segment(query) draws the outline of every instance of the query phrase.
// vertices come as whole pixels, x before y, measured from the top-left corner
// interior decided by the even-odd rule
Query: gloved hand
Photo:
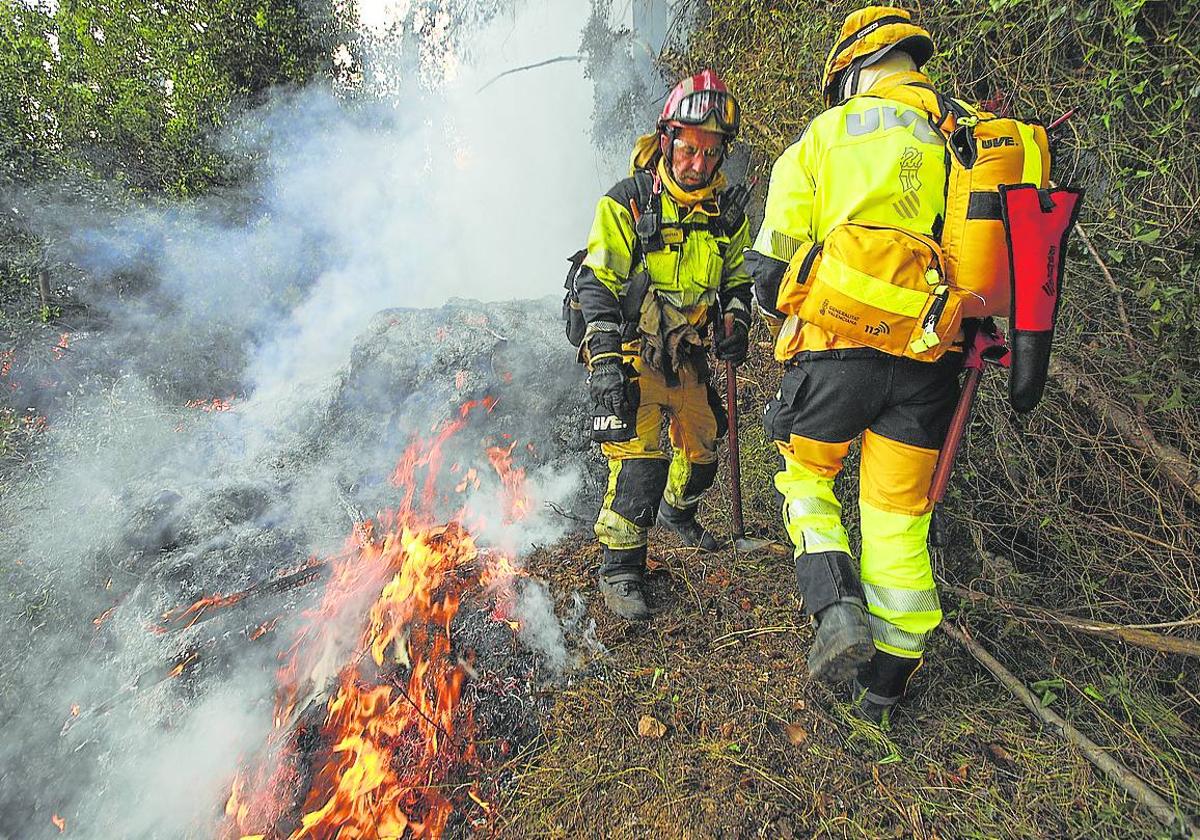
[[[714,348],[717,359],[730,362],[735,365],[739,365],[745,361],[748,355],[749,339],[749,325],[739,318],[735,317],[732,320],[732,327],[728,334],[724,335],[715,342]]]
[[[594,403],[609,410],[613,414],[622,418],[628,418],[631,413],[628,395],[629,380],[618,358],[612,358],[600,361],[594,365],[588,378],[589,391]]]

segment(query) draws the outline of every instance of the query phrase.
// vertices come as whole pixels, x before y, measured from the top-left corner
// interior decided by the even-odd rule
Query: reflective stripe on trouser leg
[[[887,439],[868,430],[863,438],[860,490],[860,505],[862,538],[861,575],[868,606],[870,624],[877,648],[900,657],[915,658],[922,654],[927,636],[940,623],[942,616],[927,545],[931,506],[927,497],[938,452]]]
[[[782,457],[782,469],[775,475],[774,484],[783,498],[783,522],[795,549],[796,556],[830,551],[850,554],[848,538],[841,519],[841,505],[833,491],[833,485],[849,447],[850,442],[830,443],[792,435],[787,443],[776,441],[777,446]]]
[[[610,549],[632,549],[647,545],[647,529],[654,524],[667,475],[668,463],[665,458],[642,457],[638,458],[612,458],[609,462],[609,480],[604,499],[595,524],[594,530],[601,544]]]

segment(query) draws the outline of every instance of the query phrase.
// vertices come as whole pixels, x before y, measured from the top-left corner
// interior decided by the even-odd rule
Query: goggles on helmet
[[[683,97],[676,106],[673,113],[668,117],[668,121],[675,122],[685,125],[702,125],[711,117],[715,119],[721,130],[727,134],[736,135],[740,126],[740,108],[735,98],[727,92],[715,90],[701,90]]]

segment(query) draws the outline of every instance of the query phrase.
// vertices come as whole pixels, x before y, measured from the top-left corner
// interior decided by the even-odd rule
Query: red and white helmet
[[[669,93],[658,123],[659,130],[689,126],[697,127],[723,134],[728,142],[736,138],[740,125],[740,106],[716,73],[709,68],[680,81]]]

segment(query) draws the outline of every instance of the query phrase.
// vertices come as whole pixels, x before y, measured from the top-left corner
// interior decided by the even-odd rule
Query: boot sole
[[[833,684],[848,681],[856,676],[860,668],[871,660],[876,650],[869,634],[863,633],[846,632],[825,647],[829,652],[816,659],[810,655],[808,662],[810,674],[814,679]]]

